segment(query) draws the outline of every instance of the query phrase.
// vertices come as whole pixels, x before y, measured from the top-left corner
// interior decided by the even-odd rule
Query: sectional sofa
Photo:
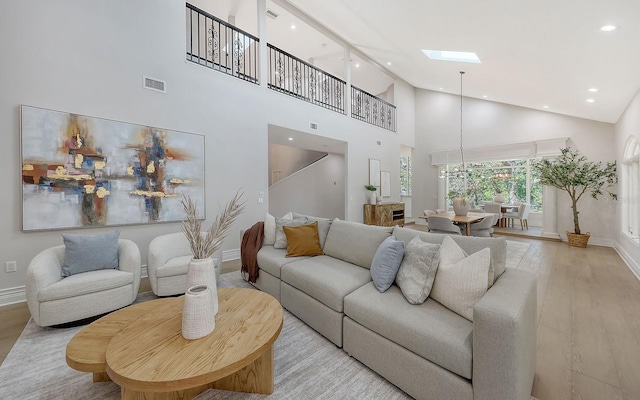
[[[324,220],[309,216],[312,221],[321,221],[327,236],[322,238],[324,255],[309,257],[285,257],[287,250],[264,244],[258,253],[259,277],[253,285],[277,298],[284,307],[346,352],[416,399],[463,400],[529,400],[535,371],[537,313],[535,276],[529,272],[509,268],[505,270],[506,240],[499,238],[451,237],[469,255],[489,246],[495,278],[493,285],[473,307],[473,322],[430,298],[420,305],[409,304],[396,284],[381,294],[374,285],[369,268],[380,244],[391,235],[407,243],[416,236],[429,243],[441,243],[445,235],[432,234],[399,227],[380,227],[339,220]]]

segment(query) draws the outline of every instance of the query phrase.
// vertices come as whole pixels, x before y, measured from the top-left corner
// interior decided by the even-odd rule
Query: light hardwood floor
[[[613,249],[595,246],[585,249],[571,248],[565,243],[561,243],[510,237],[507,239],[532,243],[523,261],[526,268],[537,271],[539,275],[538,294],[538,336],[537,366],[532,395],[541,400],[640,400],[640,283]],[[0,307],[0,361],[3,360],[19,336],[29,318],[26,303]],[[239,270],[239,261],[224,263],[222,273]],[[150,290],[146,278],[141,285],[141,291]]]

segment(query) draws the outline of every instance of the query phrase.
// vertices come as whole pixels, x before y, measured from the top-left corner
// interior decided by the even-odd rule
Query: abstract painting
[[[200,216],[204,218],[205,191],[204,186],[204,160],[205,138],[199,135],[21,105],[21,146],[23,213],[23,231],[169,222],[184,220],[184,212],[181,202],[182,194],[187,194],[197,203]]]

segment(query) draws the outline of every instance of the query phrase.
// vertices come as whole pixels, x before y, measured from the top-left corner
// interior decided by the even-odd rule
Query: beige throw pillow
[[[473,322],[473,307],[485,294],[493,281],[493,272],[491,260],[491,251],[488,247],[468,256],[448,235],[443,241],[440,248],[440,261],[438,269],[430,296],[439,303],[469,320]]]
[[[265,217],[264,224],[264,234],[263,245],[274,245],[276,240],[276,218],[268,212]],[[287,213],[282,219],[286,219],[291,220],[293,219],[292,212]]]
[[[423,241],[418,237],[414,237],[406,246],[404,250],[404,256],[396,277],[396,283],[400,288],[407,301],[412,304],[422,304],[428,297],[433,285],[439,262],[439,251],[440,245],[427,243]]]

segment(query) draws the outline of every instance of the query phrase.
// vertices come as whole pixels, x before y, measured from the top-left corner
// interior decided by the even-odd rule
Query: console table
[[[364,223],[369,225],[390,226],[398,225],[402,226],[405,224],[404,207],[404,203],[387,202],[389,203],[374,204],[364,204]]]

